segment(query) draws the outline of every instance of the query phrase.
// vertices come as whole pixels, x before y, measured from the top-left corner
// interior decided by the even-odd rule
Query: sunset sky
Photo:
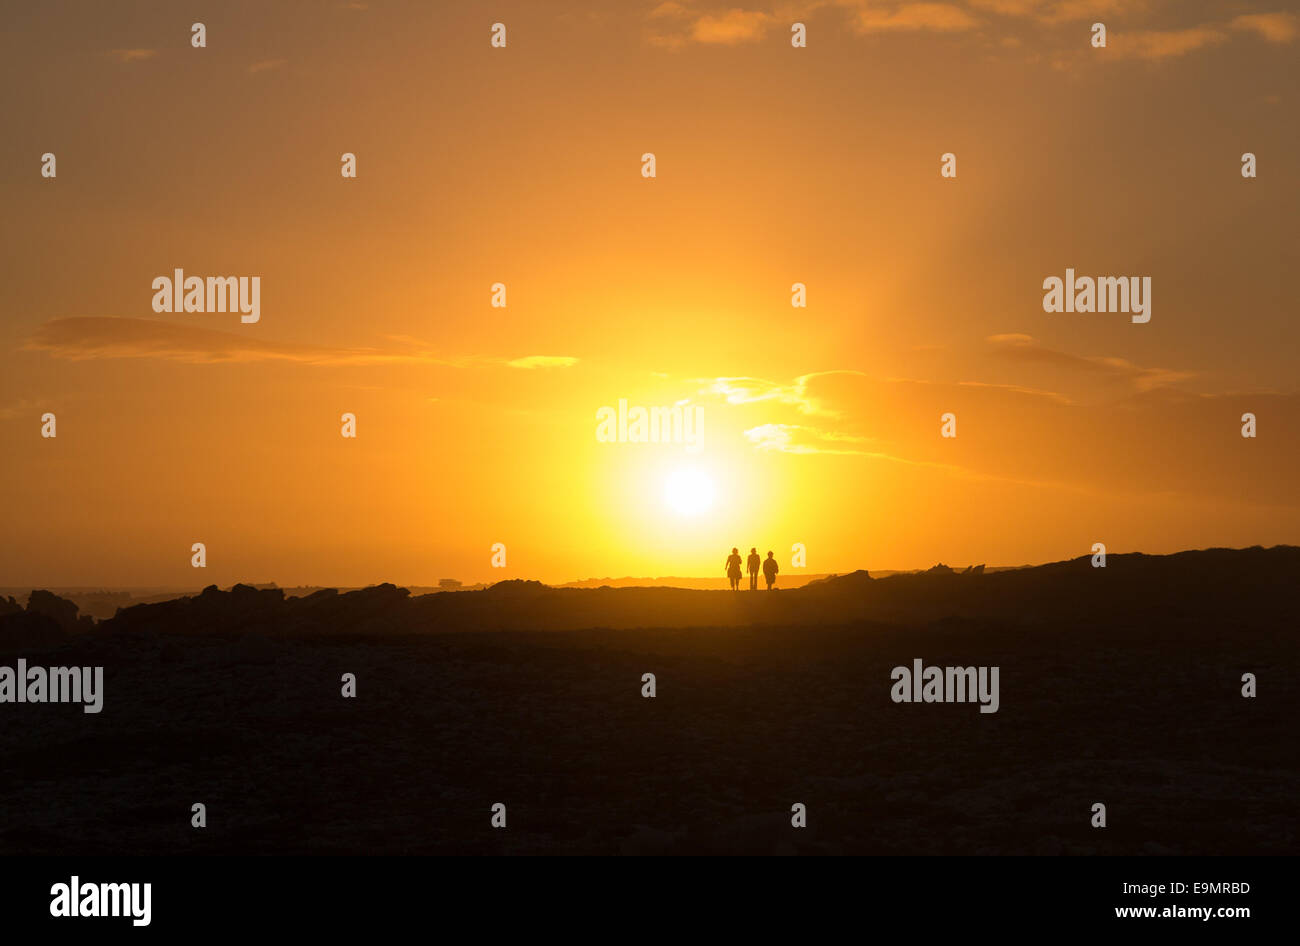
[[[1052,561],[1090,553],[1300,543],[1297,275],[1300,271],[1300,20],[1283,0],[1032,0],[753,2],[55,2],[6,10],[0,28],[5,133],[0,139],[4,295],[0,308],[0,585],[196,586],[237,581],[343,584],[717,574],[730,547],[773,549],[787,573],[792,543],[806,545],[808,572]],[[231,313],[154,313],[152,280],[178,267],[195,276],[261,276],[261,321],[248,325]],[[1082,275],[1151,276],[1152,316],[1043,312],[1043,280],[1070,268]],[[700,445],[598,443],[595,412],[622,399],[643,407],[687,403],[703,410]],[[714,487],[710,508],[685,515],[665,502],[666,480],[683,471]],[[358,179],[340,177],[342,153],[357,154]],[[808,48],[791,48],[791,23],[807,24]],[[1257,154],[1258,179],[1242,179],[1241,154]],[[940,438],[942,413],[956,413],[958,437]],[[339,436],[343,412],[356,413],[357,439]],[[207,48],[190,47],[191,23],[207,25]],[[490,307],[492,283],[507,284],[508,307]],[[1107,48],[1091,48],[1091,23],[1106,23]],[[791,308],[792,283],[806,283],[808,308]],[[190,568],[191,543],[202,541],[209,567]],[[957,155],[957,178],[940,178],[942,153]],[[1245,411],[1258,415],[1258,438],[1240,436]],[[40,177],[42,153],[57,155],[57,178]],[[507,47],[489,46],[492,23],[507,25]],[[495,542],[507,545],[507,568],[489,567]],[[44,412],[57,414],[57,438],[41,438]],[[656,154],[657,178],[642,178],[642,153]]]

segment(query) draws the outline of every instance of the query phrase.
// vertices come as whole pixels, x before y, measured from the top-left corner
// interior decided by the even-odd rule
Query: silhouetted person
[[[779,568],[772,551],[768,551],[767,559],[762,563],[763,572],[766,580],[767,590],[772,590]]]
[[[761,560],[755,548],[752,547],[749,555],[747,559],[747,572],[749,576],[749,584],[750,590],[757,590],[757,583],[761,565]]]
[[[729,579],[732,591],[738,590],[741,577],[741,558],[738,553],[738,549],[733,547],[731,554],[726,561],[726,572]]]

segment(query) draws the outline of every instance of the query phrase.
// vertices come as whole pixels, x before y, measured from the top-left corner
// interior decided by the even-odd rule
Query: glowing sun
[[[687,516],[697,516],[711,508],[714,498],[714,486],[712,480],[705,474],[697,470],[676,470],[668,476],[665,486],[665,504],[678,515]]]

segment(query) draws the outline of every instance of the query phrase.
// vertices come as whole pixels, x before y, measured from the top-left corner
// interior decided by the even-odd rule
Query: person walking
[[[772,590],[779,568],[778,564],[774,558],[774,554],[770,549],[767,558],[763,563],[763,572],[766,580],[767,590]]]
[[[738,552],[738,548],[733,547],[731,554],[726,561],[726,573],[729,579],[732,591],[738,591],[741,577],[741,558]]]
[[[750,590],[757,590],[757,583],[761,565],[761,560],[756,550],[753,546],[747,560],[747,570],[749,577],[749,586]]]

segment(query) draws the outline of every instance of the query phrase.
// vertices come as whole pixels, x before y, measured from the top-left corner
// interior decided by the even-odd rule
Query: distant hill
[[[772,591],[701,590],[672,587],[552,587],[534,581],[508,580],[480,590],[414,595],[389,583],[346,593],[326,588],[295,598],[278,589],[237,585],[225,592],[213,586],[196,595],[121,608],[116,616],[97,625],[71,611],[49,625],[65,632],[94,628],[106,632],[325,634],[416,634],[433,630],[551,630],[555,629],[833,624],[857,621],[917,623],[949,618],[995,620],[1012,624],[1051,621],[1070,623],[1144,620],[1160,626],[1176,626],[1179,620],[1274,621],[1293,628],[1300,608],[1293,590],[1300,573],[1300,547],[1281,546],[1273,548],[1215,549],[1165,555],[1111,554],[1105,568],[1093,568],[1089,556],[1058,563],[987,573],[941,569],[878,578],[864,571],[812,580],[803,587]],[[28,614],[14,601],[8,617],[0,615],[0,635],[6,622]],[[55,607],[47,596],[42,606],[47,613]]]
[[[859,571],[772,593],[656,587],[559,588],[524,580],[421,596],[391,584],[350,591],[320,589],[298,596],[243,584],[125,608],[96,624],[57,593],[0,598],[0,636],[12,665],[104,667],[105,707],[93,717],[72,706],[8,705],[0,742],[11,778],[0,780],[0,811],[0,848],[13,855],[452,853],[1287,855],[1296,850],[1295,799],[1300,788],[1298,547],[1110,555],[1104,570],[1081,558],[992,574],[950,567],[884,577]],[[987,716],[972,705],[892,701],[893,670],[919,659],[929,665],[1000,668],[1000,710]],[[203,833],[187,829],[195,798],[218,802]],[[498,797],[511,807],[509,831],[488,829],[487,806]],[[1105,801],[1114,819],[1104,832],[1090,827],[1091,805]],[[791,831],[790,804],[808,803],[808,828]],[[1258,700],[1242,694],[1245,674],[1258,679]],[[658,681],[654,700],[642,696],[647,672]]]
[[[44,590],[74,604],[82,616],[102,621],[112,618],[118,610],[140,604],[160,603],[200,594],[201,588],[134,588],[52,587]],[[702,577],[669,576],[653,577],[592,578],[561,583],[553,586],[557,588],[671,588],[701,590],[726,589],[726,577]],[[336,587],[315,585],[281,587],[273,582],[242,582],[242,586],[262,591],[282,591],[284,598],[306,598],[322,590],[343,594],[363,590],[363,586]],[[487,589],[492,583],[465,584],[454,579],[444,579],[437,585],[404,585],[412,597],[443,592],[468,592]],[[806,573],[792,571],[780,574],[778,587],[786,591],[840,577],[834,573]],[[24,586],[0,587],[0,599],[12,598],[22,604],[34,589]],[[900,574],[917,574],[917,571],[885,570],[871,573],[877,578]],[[1006,569],[989,567],[988,572]],[[946,571],[947,566],[940,565],[935,567]]]

